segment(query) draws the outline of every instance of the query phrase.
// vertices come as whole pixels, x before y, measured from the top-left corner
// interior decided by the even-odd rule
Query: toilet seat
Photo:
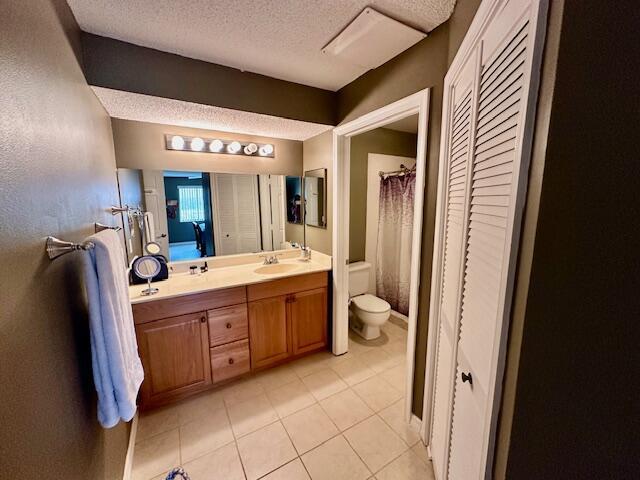
[[[370,294],[363,294],[352,298],[352,303],[359,309],[366,312],[377,313],[383,313],[389,311],[391,308],[390,304],[384,300],[380,298]]]

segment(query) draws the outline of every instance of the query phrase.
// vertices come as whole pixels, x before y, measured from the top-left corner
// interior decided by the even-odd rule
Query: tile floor
[[[253,480],[261,478],[269,480],[367,480],[427,480],[433,478],[432,468],[417,432],[403,421],[406,331],[400,322],[387,322],[382,337],[368,343],[352,334],[349,353],[338,357],[327,352],[319,353],[186,400],[178,404],[144,414],[140,417],[133,464],[133,480],[162,480],[172,467],[182,465],[193,480]]]

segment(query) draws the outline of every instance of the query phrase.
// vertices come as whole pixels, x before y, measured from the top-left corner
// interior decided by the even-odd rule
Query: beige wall
[[[328,131],[303,142],[303,167],[304,171],[312,170],[322,168],[327,168],[327,228],[321,228],[310,226],[306,226],[306,236],[307,244],[313,249],[329,255],[332,255],[332,218],[333,200],[332,183],[333,179],[332,164],[332,131]]]
[[[110,480],[121,479],[128,440],[128,424],[106,430],[99,426],[96,415],[96,398],[92,375],[86,299],[81,274],[81,252],[72,253],[51,262],[45,255],[45,237],[50,234],[71,241],[80,241],[92,233],[95,221],[113,225],[118,219],[106,211],[118,201],[114,154],[109,117],[85,81],[77,58],[80,32],[65,0],[26,2],[18,0],[3,0],[0,4],[0,178],[0,248],[3,264],[0,274],[0,398],[2,478],[40,479],[45,477],[72,479]]]
[[[363,261],[365,257],[366,231],[367,196],[368,157],[369,153],[375,153],[415,158],[417,150],[417,134],[402,132],[383,128],[379,128],[356,136],[351,139],[350,180],[350,205],[349,228],[349,262]]]
[[[113,118],[112,123],[117,166],[134,169],[167,170],[202,171],[209,172],[302,175],[302,142],[192,128],[124,120]],[[165,147],[165,134],[174,134],[266,143],[273,143],[276,157],[272,158],[167,150]]]

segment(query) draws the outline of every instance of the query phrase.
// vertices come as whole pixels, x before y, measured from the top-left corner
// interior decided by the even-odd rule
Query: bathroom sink
[[[290,272],[299,269],[299,265],[289,264],[273,264],[269,265],[265,265],[258,268],[253,272],[260,274],[278,274]]]

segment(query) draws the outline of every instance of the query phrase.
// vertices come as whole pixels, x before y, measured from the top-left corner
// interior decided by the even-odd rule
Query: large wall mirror
[[[326,213],[327,196],[326,185],[326,169],[317,169],[304,172],[304,180],[305,212],[305,225],[323,228],[327,228]]]
[[[146,243],[153,240],[160,245],[161,253],[170,261],[190,260],[204,257],[250,253],[283,249],[289,246],[285,240],[285,224],[287,220],[286,189],[285,177],[281,175],[149,170],[139,170],[118,168],[118,174],[121,202],[146,213],[140,221],[125,221],[125,234],[129,259],[141,254]]]

